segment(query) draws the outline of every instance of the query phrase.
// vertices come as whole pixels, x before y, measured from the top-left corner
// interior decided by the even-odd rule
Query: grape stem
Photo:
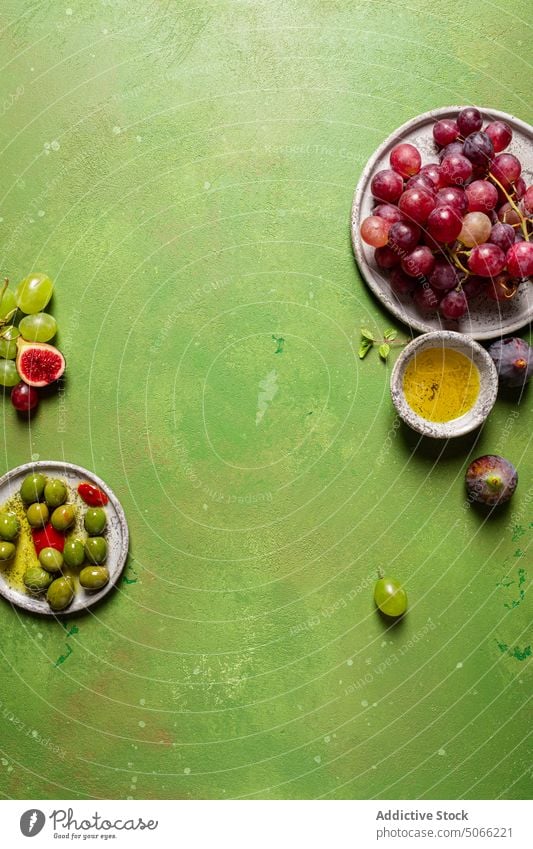
[[[503,193],[507,199],[507,200],[519,217],[520,221],[520,225],[525,241],[529,241],[529,235],[525,218],[519,208],[514,201],[512,197],[506,190],[500,181],[495,177],[491,171],[489,171],[489,177]]]
[[[464,253],[464,251],[455,252],[451,249],[448,249],[448,254],[450,258],[456,266],[468,276],[471,276],[471,271],[464,266],[461,262],[458,257],[458,253]]]

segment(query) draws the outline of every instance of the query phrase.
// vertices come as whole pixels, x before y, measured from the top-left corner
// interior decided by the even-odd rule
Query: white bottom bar
[[[443,847],[499,847],[503,849],[531,849],[531,803],[524,801],[437,801],[433,802],[371,801],[111,801],[7,801],[0,802],[2,829],[1,843],[8,849],[19,847],[103,846],[213,849],[290,849],[326,849],[366,849],[370,847],[402,847],[410,849],[439,849]]]

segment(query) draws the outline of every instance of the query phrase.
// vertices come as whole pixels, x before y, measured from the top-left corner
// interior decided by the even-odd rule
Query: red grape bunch
[[[506,151],[512,140],[512,131],[506,122],[495,120],[483,125],[483,117],[476,107],[467,107],[459,111],[456,120],[442,118],[433,125],[433,136],[438,152],[438,161],[424,164],[419,150],[410,143],[398,143],[390,152],[390,168],[377,172],[370,183],[375,205],[371,215],[363,220],[360,230],[362,239],[373,248],[377,267],[391,272],[389,280],[392,291],[399,297],[411,297],[421,312],[437,311],[446,320],[461,318],[467,311],[471,300],[483,293],[497,302],[513,299],[523,279],[533,276],[533,185],[528,187],[521,175],[522,165],[515,155]]]

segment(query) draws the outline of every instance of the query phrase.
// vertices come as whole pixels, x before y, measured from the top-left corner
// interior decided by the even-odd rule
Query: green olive
[[[51,547],[44,547],[39,554],[39,561],[42,567],[49,572],[54,573],[60,571],[63,565],[63,561],[64,559],[62,553],[56,549]]]
[[[18,534],[20,527],[19,521],[16,515],[10,512],[0,512],[0,537],[5,540],[13,540]]]
[[[2,541],[0,544],[0,561],[7,561],[12,559],[15,553],[15,545],[10,542]]]
[[[97,536],[101,535],[105,528],[107,523],[107,517],[105,511],[101,508],[89,508],[86,512],[84,520],[84,525],[88,534],[92,536]]]
[[[33,566],[26,571],[23,578],[25,586],[30,590],[37,593],[45,591],[49,586],[54,578],[45,570],[39,566]]]
[[[87,566],[80,571],[79,578],[80,583],[85,589],[92,590],[96,590],[101,588],[107,584],[109,580],[109,573],[107,568],[102,566]]]
[[[70,539],[66,541],[63,552],[63,556],[65,564],[70,567],[78,567],[82,565],[85,559],[85,550],[83,542],[78,539]]]
[[[56,508],[51,515],[51,523],[54,528],[59,531],[65,531],[74,523],[76,515],[75,509],[73,505],[63,505]]]
[[[70,604],[74,596],[74,584],[72,578],[64,576],[54,580],[50,585],[47,592],[47,600],[51,608],[56,611],[62,610]]]
[[[107,544],[105,539],[101,537],[91,537],[85,541],[85,552],[88,560],[93,564],[99,565],[103,563],[107,556]]]
[[[42,498],[47,479],[41,473],[34,473],[25,477],[20,488],[20,494],[22,499],[26,504],[30,504],[40,500]]]
[[[49,511],[47,505],[44,503],[37,502],[30,505],[27,510],[26,515],[29,525],[35,528],[40,527],[44,527],[48,521],[49,517]]]
[[[50,508],[54,509],[64,504],[67,498],[67,487],[61,480],[53,479],[47,482],[44,489],[44,497],[46,502]]]

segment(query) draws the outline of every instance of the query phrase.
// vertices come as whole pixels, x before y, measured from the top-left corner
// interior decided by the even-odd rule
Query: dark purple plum
[[[496,366],[501,384],[510,387],[521,387],[527,383],[533,373],[533,349],[525,341],[518,337],[513,337],[496,341],[489,347],[488,352]]]
[[[515,491],[518,481],[518,475],[515,467],[506,459],[497,455],[485,455],[473,460],[466,471],[465,480],[469,500],[478,502],[487,506],[492,507],[503,504],[509,500]]]

